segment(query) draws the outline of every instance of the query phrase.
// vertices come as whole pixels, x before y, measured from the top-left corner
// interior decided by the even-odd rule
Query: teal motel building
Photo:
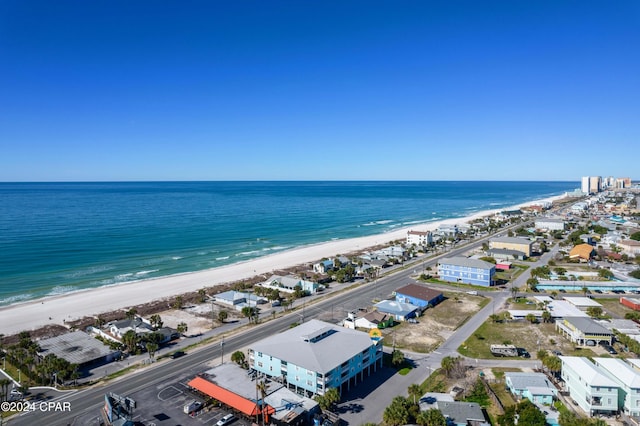
[[[382,366],[382,340],[370,337],[367,333],[338,326],[314,319],[281,333],[256,342],[249,350],[249,364],[257,373],[268,377],[287,386],[299,394],[307,396],[323,395],[328,388],[336,388],[341,393],[362,382],[369,376],[376,373]]]

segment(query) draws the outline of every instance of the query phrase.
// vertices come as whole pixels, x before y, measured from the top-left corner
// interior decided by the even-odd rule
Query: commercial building
[[[443,258],[438,265],[439,278],[444,281],[452,282],[456,282],[488,287],[492,285],[495,272],[495,265],[478,259],[474,259],[463,257]]]
[[[46,339],[38,340],[38,345],[40,348],[38,355],[43,358],[48,354],[52,354],[67,361],[71,364],[76,364],[81,368],[93,365],[97,365],[110,362],[116,359],[120,356],[120,351],[111,349],[99,340],[90,336],[82,331],[74,331],[69,333]]]
[[[539,218],[535,220],[535,229],[540,230],[551,231],[555,231],[559,230],[561,231],[565,230],[565,221],[561,219],[547,218]]]
[[[341,327],[314,319],[284,332],[267,338],[253,344],[249,351],[249,365],[258,372],[272,378],[276,378],[297,392],[303,392],[309,395],[324,394],[327,388],[336,388],[341,391],[364,380],[365,375],[370,375],[382,366],[382,341],[371,337],[366,333]]]
[[[489,249],[506,249],[518,251],[523,253],[527,257],[531,256],[532,241],[524,238],[510,237],[501,237],[497,238],[493,238],[489,240]]]
[[[259,377],[255,373],[249,374],[234,363],[225,363],[212,368],[190,380],[188,386],[206,397],[210,397],[249,418],[261,421],[263,416],[265,421],[269,424],[294,426],[312,424],[313,415],[319,412],[318,404],[312,399],[301,396],[289,390],[281,383]],[[257,383],[261,383],[261,389],[258,389]]]
[[[618,246],[622,251],[625,254],[629,256],[636,256],[640,255],[640,241],[630,240],[623,240],[618,242]]]

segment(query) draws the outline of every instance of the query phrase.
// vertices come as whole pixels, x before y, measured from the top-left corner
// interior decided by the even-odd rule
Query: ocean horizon
[[[303,246],[334,240],[381,234],[400,228],[415,227],[445,219],[465,217],[481,211],[498,209],[562,194],[578,186],[578,182],[528,181],[143,181],[120,182],[0,182],[0,306],[79,290],[219,267]]]

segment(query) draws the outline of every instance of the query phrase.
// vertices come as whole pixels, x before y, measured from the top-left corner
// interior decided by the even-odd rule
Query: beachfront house
[[[267,299],[263,297],[250,293],[231,290],[214,295],[213,299],[216,303],[228,306],[240,311],[245,307],[256,307],[259,305],[267,303]]]
[[[287,293],[294,293],[298,287],[304,292],[311,294],[314,294],[324,289],[324,286],[318,283],[305,280],[292,276],[284,276],[273,275],[265,281],[256,285],[267,288],[276,289],[279,291]]]
[[[517,251],[523,253],[525,257],[530,257],[532,249],[532,241],[524,238],[510,237],[499,237],[495,238],[491,238],[489,241],[489,249],[505,249]]]
[[[417,306],[423,311],[429,307],[433,307],[442,301],[444,297],[442,292],[420,284],[409,284],[398,289],[394,293],[396,302],[408,303]]]
[[[309,396],[316,395],[323,395],[328,388],[336,388],[341,392],[359,383],[382,367],[382,340],[374,340],[367,333],[342,327],[314,319],[280,333],[270,336],[251,345],[249,352],[249,362],[251,367],[259,373],[268,377],[277,378],[295,391]]]
[[[413,245],[418,246],[431,246],[433,243],[433,236],[432,232],[428,231],[420,231],[409,230],[407,234],[406,243],[408,247]]]
[[[313,264],[313,268],[314,272],[321,274],[326,274],[334,270],[334,261],[332,260],[326,259],[319,262]]]
[[[439,225],[436,231],[437,234],[443,237],[455,237],[459,232],[458,225],[456,224],[452,224],[444,223]]]
[[[468,258],[459,256],[455,257],[441,259],[438,268],[439,278],[444,281],[463,283],[487,287],[492,285],[495,272],[495,265],[491,263],[477,259]]]
[[[571,399],[576,402],[585,413],[590,416],[601,414],[611,415],[618,412],[619,390],[618,384],[613,380],[608,377],[597,367],[590,361],[584,357],[560,356],[562,364],[561,371],[561,377],[564,382],[565,391],[569,392]]]

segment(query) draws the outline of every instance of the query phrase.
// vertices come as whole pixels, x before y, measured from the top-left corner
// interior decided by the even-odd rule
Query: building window
[[[258,367],[263,367],[263,363],[262,362],[258,362]]]

